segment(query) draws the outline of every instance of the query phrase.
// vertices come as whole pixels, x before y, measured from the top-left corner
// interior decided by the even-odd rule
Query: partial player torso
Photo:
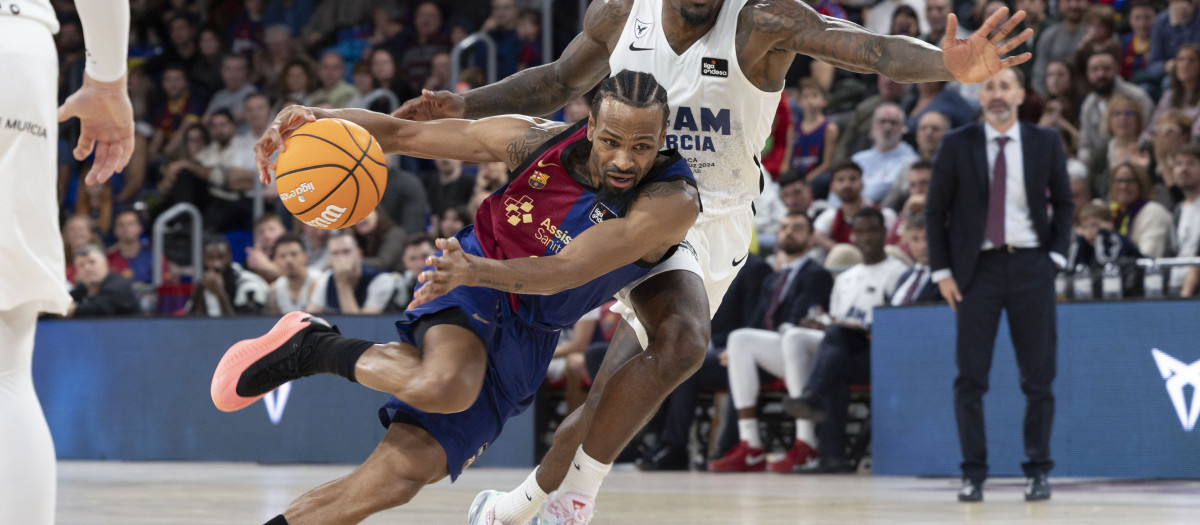
[[[489,258],[503,260],[533,256],[542,257],[556,255],[585,230],[603,221],[624,217],[633,198],[623,203],[601,201],[597,196],[598,189],[576,179],[564,167],[572,149],[586,144],[586,121],[581,121],[550,140],[513,172],[515,176],[505,185],[484,200],[476,214],[475,233],[485,255]],[[621,288],[650,271],[652,264],[637,263],[624,266],[595,279],[580,287],[549,296],[509,294],[509,305],[527,321],[556,328],[570,325],[590,310],[608,301]],[[694,184],[691,171],[678,152],[670,151],[666,160],[660,162],[630,191],[632,195],[648,184],[681,180]]]
[[[747,0],[725,0],[712,29],[681,54],[675,53],[662,30],[663,0],[634,0],[631,11],[609,61],[613,73],[626,69],[651,73],[667,90],[671,114],[667,132],[666,148],[679,150],[695,173],[704,208],[701,218],[721,216],[747,209],[760,192],[765,181],[759,161],[759,155],[769,135],[781,92],[763,92],[747,78],[738,62],[736,44],[738,16]]]
[[[59,29],[59,24],[50,0],[0,0],[0,16],[9,16],[33,20],[47,26],[51,33],[57,33]]]

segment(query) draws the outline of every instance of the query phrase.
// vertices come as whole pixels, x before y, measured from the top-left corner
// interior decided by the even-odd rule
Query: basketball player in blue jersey
[[[354,473],[304,494],[268,524],[354,524],[375,512],[406,503],[424,486],[450,475],[453,480],[498,436],[505,420],[529,407],[544,376],[561,330],[674,253],[701,210],[690,168],[676,151],[661,152],[668,115],[665,90],[649,74],[626,71],[602,82],[588,119],[572,125],[513,115],[477,120],[406,121],[364,110],[285,109],[255,147],[262,177],[269,181],[270,157],[299,125],[317,118],[343,118],[360,124],[379,141],[385,152],[479,162],[506,162],[514,176],[481,205],[473,225],[438,243],[444,254],[431,257],[414,305],[397,325],[401,341],[383,344],[343,337],[325,321],[300,311],[285,315],[267,335],[234,344],[218,364],[210,392],[217,407],[227,411],[243,408],[287,381],[317,373],[333,373],[394,396],[379,412],[387,431],[376,451]]]
[[[545,498],[546,491],[560,488],[539,519],[544,523],[587,523],[599,484],[612,461],[656,410],[666,395],[701,365],[705,353],[709,320],[744,260],[751,238],[752,200],[760,193],[764,179],[756,156],[765,146],[788,68],[798,52],[855,72],[883,74],[899,82],[957,81],[977,84],[1004,67],[1028,61],[1030,54],[1004,57],[1033,34],[1027,29],[1005,42],[1005,37],[1025,18],[1022,11],[1009,18],[1005,8],[992,15],[969,39],[956,39],[957,20],[950,15],[940,49],[909,37],[876,35],[854,24],[819,14],[801,0],[597,0],[588,7],[582,31],[555,62],[522,71],[497,83],[461,93],[427,92],[403,105],[396,114],[405,118],[482,117],[500,113],[549,114],[587,91],[610,72],[625,69],[651,72],[665,85],[673,117],[665,144],[679,148],[693,168],[705,208],[686,240],[692,250],[680,251],[648,277],[617,296],[625,321],[615,336],[586,402],[558,428],[552,448],[537,471],[509,495],[481,494],[478,524],[524,525]],[[662,313],[654,327],[650,320],[634,316],[631,295],[670,296],[666,303],[680,309]]]

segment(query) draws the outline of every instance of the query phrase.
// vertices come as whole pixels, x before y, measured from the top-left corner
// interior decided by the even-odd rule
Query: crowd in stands
[[[476,31],[495,40],[498,77],[543,63],[541,24],[554,23],[558,51],[578,23],[542,20],[535,1],[513,0],[438,2],[434,0],[148,0],[134,3],[129,86],[138,125],[135,159],[111,183],[95,187],[79,183],[88,165],[61,154],[58,176],[68,268],[64,281],[76,299],[74,315],[267,315],[295,311],[348,314],[404,311],[435,237],[449,236],[470,222],[481,200],[508,180],[505,165],[391,158],[383,203],[367,219],[342,231],[328,232],[293,221],[270,186],[258,189],[252,146],[281,108],[293,104],[390,112],[423,89],[465,90],[486,83],[482,47],[462,53],[458,83],[451,86],[451,48]],[[769,180],[755,205],[756,244],[714,321],[712,347],[703,367],[665,402],[657,442],[646,447],[638,463],[648,470],[688,468],[687,441],[698,391],[729,389],[733,401],[726,433],[712,451],[710,471],[847,472],[844,428],[848,387],[867,378],[872,308],[941,301],[928,267],[924,215],[925,197],[943,133],[979,119],[978,86],[943,81],[904,86],[883,76],[852,73],[800,56],[790,71],[762,162]],[[1122,271],[1126,296],[1144,293],[1135,259],[1200,256],[1200,11],[1195,0],[977,0],[804,0],[825,16],[850,19],[874,30],[939,43],[954,12],[961,39],[1002,6],[1026,11],[1025,26],[1037,30],[1015,53],[1031,51],[1034,59],[1020,66],[1028,83],[1020,118],[1059,131],[1075,200],[1075,234],[1064,273]],[[583,319],[561,343],[549,377],[567,384],[569,405],[578,407],[616,321],[604,308]],[[758,390],[778,378],[812,418],[796,421],[793,447],[767,465],[755,407]],[[72,2],[54,1],[63,26],[57,38],[61,61],[60,94],[70,93],[80,84],[85,52]],[[181,202],[197,207],[205,233],[200,261],[192,261],[186,216],[167,222],[159,261],[147,239],[156,217]],[[1162,295],[1190,297],[1200,284],[1200,268],[1171,270]],[[588,101],[580,98],[554,116],[567,122],[587,117]],[[69,124],[62,126],[60,151],[68,153],[78,131]]]

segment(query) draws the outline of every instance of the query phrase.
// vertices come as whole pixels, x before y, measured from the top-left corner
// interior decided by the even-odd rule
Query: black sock
[[[281,514],[266,522],[264,525],[288,525],[286,518]]]
[[[310,353],[312,361],[306,368],[313,373],[331,373],[339,375],[355,383],[355,365],[357,361],[365,351],[375,344],[369,341],[342,336],[335,331],[315,331],[305,335],[302,345],[310,346],[315,350]]]

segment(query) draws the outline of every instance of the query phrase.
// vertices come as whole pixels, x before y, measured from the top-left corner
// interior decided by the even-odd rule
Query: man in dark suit
[[[905,220],[903,235],[916,264],[900,276],[896,290],[888,303],[892,306],[906,306],[914,304],[937,302],[944,301],[936,284],[931,281],[931,272],[929,268],[929,256],[925,215],[916,215]]]
[[[782,377],[791,395],[800,395],[813,360],[813,352],[820,339],[819,331],[813,343],[803,341],[813,331],[795,327],[815,305],[828,311],[833,281],[831,274],[807,255],[812,242],[812,222],[803,211],[791,211],[782,221],[778,234],[779,270],[765,279],[752,317],[753,325],[730,332],[725,356],[728,369],[730,394],[738,415],[739,444],[722,457],[709,462],[708,469],[715,472],[761,471],[768,468],[756,416],[757,397],[761,383],[759,367],[775,377]],[[813,424],[806,421],[797,421],[796,440],[786,456],[770,465],[771,470],[789,472],[815,457]]]
[[[1056,371],[1055,273],[1064,264],[1070,238],[1073,203],[1060,140],[1056,131],[1017,121],[1017,109],[1024,99],[1023,74],[1008,67],[982,83],[979,97],[986,121],[947,132],[935,158],[926,211],[932,278],[957,314],[956,358],[959,374],[954,384],[956,417],[963,456],[963,485],[958,497],[960,501],[982,501],[982,484],[988,472],[982,396],[988,389],[988,379],[1001,311],[1008,310],[1010,331],[1027,401],[1024,436],[1028,461],[1022,465],[1028,480],[1025,492],[1027,502],[1050,498],[1047,474],[1052,467],[1049,445],[1055,402],[1051,387]]]

